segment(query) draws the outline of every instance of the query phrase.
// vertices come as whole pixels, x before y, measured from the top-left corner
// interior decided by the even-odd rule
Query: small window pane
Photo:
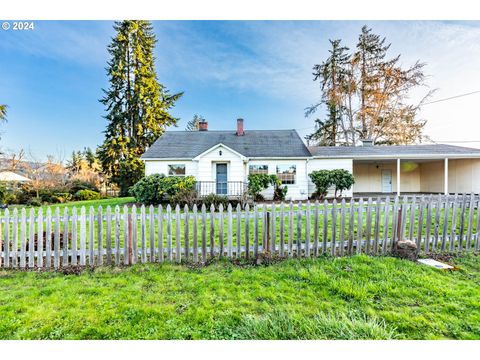
[[[280,180],[281,180],[282,184],[295,184],[296,172],[296,166],[294,165],[278,165],[277,168],[277,175]]]
[[[185,176],[185,165],[183,164],[179,164],[177,165],[168,165],[168,175],[171,176]]]
[[[268,174],[268,165],[250,165],[249,168],[249,174]]]

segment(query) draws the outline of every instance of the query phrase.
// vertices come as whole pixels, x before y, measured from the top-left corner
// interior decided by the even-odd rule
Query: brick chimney
[[[199,131],[208,131],[208,122],[204,120],[203,120],[198,123],[199,125]]]
[[[243,136],[244,134],[244,120],[242,118],[238,118],[240,119],[237,119],[237,128],[236,135],[239,136]]]

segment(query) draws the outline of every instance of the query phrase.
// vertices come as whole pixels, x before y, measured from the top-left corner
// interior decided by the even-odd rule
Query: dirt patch
[[[64,248],[65,242],[65,237],[63,232],[62,231],[59,235],[59,239],[60,249]],[[34,233],[34,250],[38,250],[39,242],[39,240],[38,233]],[[45,231],[44,231],[42,235],[42,242],[44,251],[47,247],[47,235]],[[53,232],[52,232],[50,240],[51,250],[54,250],[54,246],[55,236]],[[71,243],[72,237],[72,233],[68,233],[66,241],[68,242],[66,243]],[[26,242],[26,250],[28,253],[30,245],[29,243],[29,239],[27,237]]]
[[[430,254],[425,254],[426,259],[427,258],[429,258],[442,262],[447,263],[451,262],[453,258],[455,258],[459,257],[459,254],[451,253],[428,253]]]

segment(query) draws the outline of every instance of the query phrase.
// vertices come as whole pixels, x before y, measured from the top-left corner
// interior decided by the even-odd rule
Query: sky
[[[313,81],[312,67],[327,57],[330,39],[340,39],[353,49],[362,25],[366,24],[392,44],[390,50],[391,57],[401,53],[401,63],[406,67],[418,60],[427,63],[425,70],[428,86],[412,92],[411,101],[416,102],[431,89],[436,89],[432,101],[480,90],[480,22],[391,21],[153,21],[158,42],[155,51],[158,80],[171,92],[185,92],[171,112],[180,119],[177,130],[182,130],[195,113],[200,114],[209,121],[209,129],[234,129],[237,117],[245,118],[245,129],[296,129],[302,137],[313,130],[314,117],[304,118],[305,108],[318,101],[321,94],[318,83]],[[103,105],[98,101],[102,96],[102,90],[108,87],[105,69],[109,57],[107,47],[114,33],[111,21],[34,21],[34,30],[22,31],[0,30],[0,104],[8,104],[8,123],[0,125],[0,151],[10,152],[22,149],[37,159],[45,159],[48,154],[66,160],[73,150],[80,150],[87,146],[94,148],[102,143],[106,124]],[[478,107],[480,92],[468,96],[426,105],[419,116],[427,121],[425,132],[432,140],[480,148],[480,118]]]

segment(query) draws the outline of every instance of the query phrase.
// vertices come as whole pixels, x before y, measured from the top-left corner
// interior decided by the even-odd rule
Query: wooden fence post
[[[271,229],[271,224],[270,212],[267,210],[264,214],[265,220],[265,224],[264,224],[266,235],[266,239],[264,249],[264,253],[266,254],[270,253],[270,251],[271,245],[270,247],[271,235],[270,233]]]
[[[401,232],[401,227],[403,212],[403,206],[400,205],[397,209],[396,220],[395,225],[396,225],[394,230],[395,234],[394,238],[392,242],[392,250],[393,252],[397,251],[397,244],[400,239],[401,239],[401,235],[402,231]]]

